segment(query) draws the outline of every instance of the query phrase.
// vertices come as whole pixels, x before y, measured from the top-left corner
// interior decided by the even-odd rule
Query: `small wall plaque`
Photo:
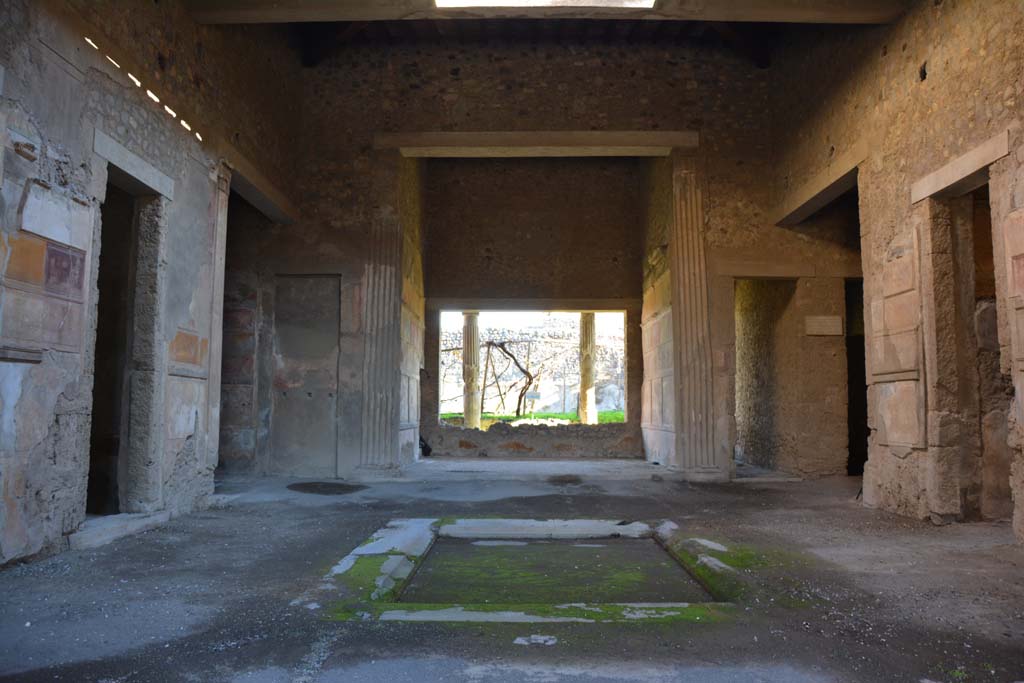
[[[805,316],[805,334],[808,336],[844,336],[843,316]]]

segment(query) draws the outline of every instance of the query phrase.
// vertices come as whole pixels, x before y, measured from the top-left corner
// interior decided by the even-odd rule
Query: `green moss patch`
[[[705,602],[711,597],[663,549],[650,539],[604,539],[589,541],[519,541],[499,545],[455,539],[439,539],[401,596],[402,602],[460,604],[532,604],[654,602]]]
[[[369,555],[358,557],[352,567],[338,577],[340,582],[356,600],[371,600],[373,594],[378,588],[376,581],[381,575],[381,567],[388,559],[388,555]],[[379,599],[386,599],[391,596],[382,595]]]
[[[747,545],[740,545],[726,544],[729,550],[724,552],[708,550],[704,553],[714,557],[737,569],[758,569],[789,568],[807,565],[809,561],[807,557],[797,553],[773,548],[769,549],[759,548]]]
[[[733,571],[718,571],[699,562],[699,554],[693,551],[682,540],[666,544],[666,549],[716,600],[727,602],[734,602],[740,600],[747,591],[747,585]],[[728,564],[732,565],[722,558],[717,558]],[[718,553],[724,555],[729,553]]]

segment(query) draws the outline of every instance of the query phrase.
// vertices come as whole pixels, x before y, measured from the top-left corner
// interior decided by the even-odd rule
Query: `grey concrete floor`
[[[398,481],[370,481],[366,489],[339,497],[290,492],[284,479],[226,479],[218,490],[236,496],[228,507],[180,517],[160,528],[90,551],[75,551],[0,571],[0,681],[243,681],[263,683],[349,681],[782,681],[1024,681],[1024,549],[1014,544],[1009,524],[972,524],[938,527],[865,509],[855,500],[859,479],[690,486],[642,463],[467,463],[458,461],[419,465]],[[421,624],[328,621],[321,612],[290,604],[332,565],[392,517],[483,515],[548,518],[596,517],[641,520],[672,519],[702,537],[796,552],[810,559],[769,578],[782,595],[806,598],[808,607],[747,604],[736,619],[720,624]],[[517,637],[554,636],[555,644],[516,644]],[[548,475],[579,474],[580,484],[548,483]]]

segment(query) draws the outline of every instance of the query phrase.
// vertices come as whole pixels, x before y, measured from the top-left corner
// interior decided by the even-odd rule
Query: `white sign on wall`
[[[842,316],[805,316],[805,334],[808,336],[843,336],[844,332],[843,320]]]

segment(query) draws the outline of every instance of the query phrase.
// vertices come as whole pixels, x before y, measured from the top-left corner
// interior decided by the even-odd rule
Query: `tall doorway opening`
[[[87,514],[116,514],[120,511],[118,470],[122,455],[123,419],[126,409],[126,371],[130,350],[129,342],[132,319],[136,198],[113,184],[108,184],[104,203],[101,208],[101,239],[98,278],[98,302],[92,415],[87,496]]]
[[[964,378],[960,391],[966,432],[965,452],[961,470],[961,491],[965,518],[1004,519],[1012,516],[1012,499],[1010,485],[1010,471],[1013,455],[1008,443],[1008,417],[1014,391],[1011,377],[1001,367],[991,213],[988,184],[952,202],[957,248],[959,305],[962,311],[959,317],[964,351],[960,356],[960,376]]]
[[[864,313],[864,293],[863,278],[845,280],[845,299],[846,321],[845,337],[847,366],[847,415],[848,449],[847,474],[853,476],[862,476],[868,456],[868,442],[869,438],[868,415]]]
[[[793,419],[800,419],[791,374],[801,350],[796,343],[799,322],[794,304],[798,281],[777,279],[737,279],[735,283],[735,337],[736,341],[735,410],[737,434],[734,455],[739,476],[759,470],[784,470],[795,458],[795,448],[790,437]]]

